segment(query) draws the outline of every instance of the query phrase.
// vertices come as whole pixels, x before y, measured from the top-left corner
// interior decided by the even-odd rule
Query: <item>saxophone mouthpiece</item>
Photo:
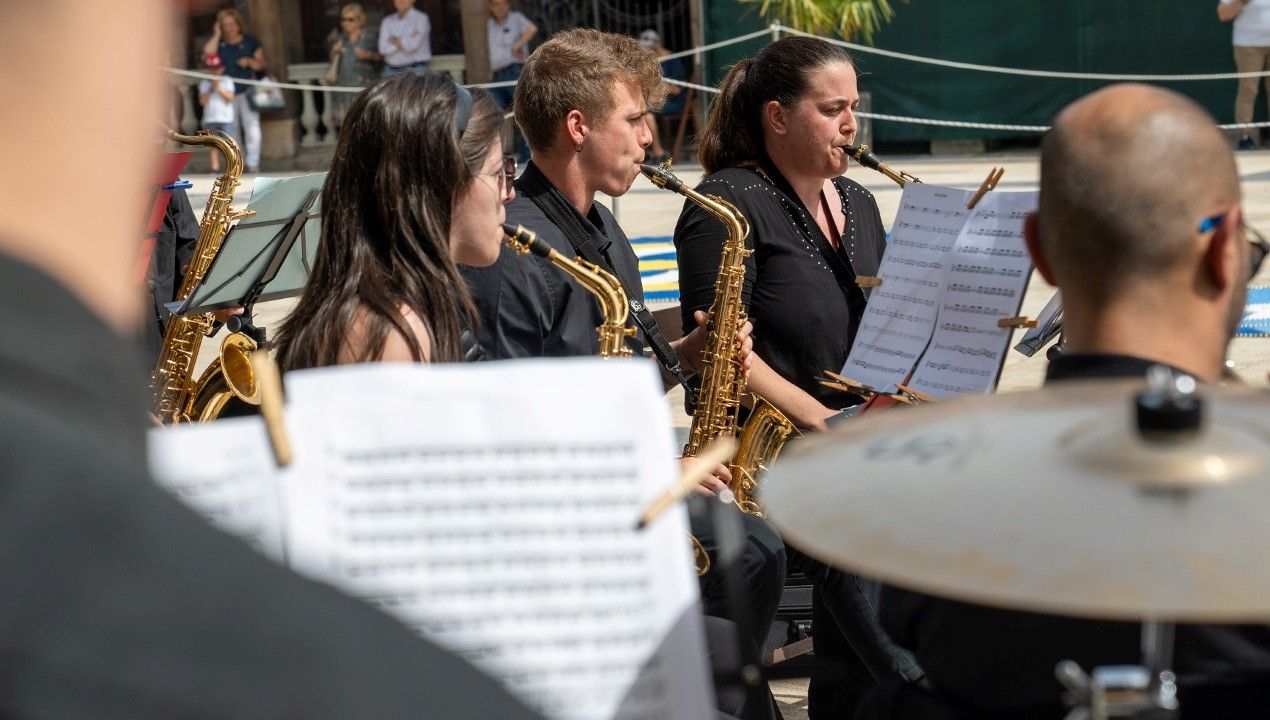
[[[552,251],[551,246],[540,238],[532,231],[520,225],[514,225],[503,223],[502,228],[507,240],[507,244],[514,250],[521,254],[531,253],[543,258],[548,258]]]
[[[877,155],[870,150],[867,144],[852,145],[842,146],[845,152],[863,166],[872,169],[877,170],[881,162]]]
[[[678,192],[683,185],[682,181],[669,169],[668,165],[653,165],[642,163],[639,166],[642,173],[655,185],[660,188],[668,189],[672,191]]]

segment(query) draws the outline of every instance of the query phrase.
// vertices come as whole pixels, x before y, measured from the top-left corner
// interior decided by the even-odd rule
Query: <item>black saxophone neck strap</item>
[[[595,246],[590,235],[576,212],[562,195],[531,162],[517,183],[517,190],[534,202],[555,225],[560,228],[578,255],[620,279],[619,275],[611,264]],[[691,398],[695,395],[689,376],[646,305],[632,293],[627,292],[627,297],[631,313],[650,344],[657,359],[685,390]]]

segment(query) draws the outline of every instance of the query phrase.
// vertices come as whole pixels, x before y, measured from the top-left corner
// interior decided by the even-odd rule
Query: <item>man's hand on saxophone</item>
[[[671,345],[680,361],[687,370],[694,372],[699,370],[703,361],[703,353],[706,347],[710,331],[707,327],[708,317],[706,312],[699,310],[693,314],[697,327],[689,334],[671,343]],[[748,378],[754,359],[753,353],[752,324],[747,320],[736,334],[743,377]]]
[[[716,497],[720,491],[728,488],[731,480],[731,473],[727,465],[720,463],[712,470],[711,474],[702,479],[695,489],[697,493],[706,497]],[[681,472],[686,468],[687,464],[695,459],[688,457],[679,458]]]

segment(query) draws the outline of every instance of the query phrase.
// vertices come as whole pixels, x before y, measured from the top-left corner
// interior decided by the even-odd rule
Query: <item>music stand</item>
[[[245,308],[242,315],[231,318],[230,330],[247,334],[261,346],[265,344],[265,331],[253,325],[252,312],[255,302],[287,298],[298,295],[307,282],[320,238],[321,190],[327,173],[319,173],[276,181],[266,180],[264,185],[259,185],[247,210],[256,212],[251,218],[236,224],[226,237],[204,280],[174,312],[185,313],[203,313],[235,307]]]

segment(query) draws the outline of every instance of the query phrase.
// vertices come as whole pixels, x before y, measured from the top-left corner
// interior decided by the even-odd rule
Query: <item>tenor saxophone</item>
[[[600,344],[599,356],[604,357],[626,357],[632,354],[626,339],[634,336],[635,329],[627,325],[629,310],[626,294],[619,280],[609,272],[581,258],[569,258],[560,253],[530,230],[519,225],[503,224],[507,244],[519,254],[533,254],[550,262],[571,276],[596,297],[600,304],[604,320],[597,328]],[[704,575],[710,569],[710,560],[703,547],[695,537],[690,535],[694,557],[694,562],[698,575]]]
[[[152,411],[164,422],[174,423],[213,419],[228,400],[216,390],[223,385],[250,403],[256,384],[248,362],[243,361],[251,349],[240,342],[227,342],[222,347],[222,353],[196,382],[193,373],[202,339],[212,330],[213,318],[211,313],[189,315],[172,315],[168,321],[159,358],[150,380]],[[241,151],[235,141],[225,133],[201,131],[193,137],[169,131],[168,137],[181,144],[210,147],[224,155],[225,169],[214,183],[204,211],[193,255],[176,296],[177,301],[186,299],[203,280],[218,252],[232,222],[246,214],[232,209],[231,204],[243,170]]]
[[[748,221],[734,205],[716,196],[699,193],[688,187],[672,173],[667,165],[656,167],[644,164],[640,169],[656,186],[681,194],[721,221],[727,229],[728,237],[724,244],[708,321],[708,336],[700,370],[701,383],[688,441],[682,454],[693,457],[719,436],[738,434],[738,412],[747,389],[742,367],[737,334],[747,320],[747,312],[742,300],[746,258],[753,253],[745,244],[749,231]],[[738,449],[729,466],[732,477],[730,487],[738,505],[743,511],[761,515],[757,497],[760,475],[776,458],[785,443],[795,431],[794,425],[781,411],[753,393],[753,409],[738,437]]]

